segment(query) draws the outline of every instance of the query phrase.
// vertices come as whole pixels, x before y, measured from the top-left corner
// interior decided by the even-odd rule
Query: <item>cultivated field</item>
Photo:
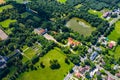
[[[22,73],[17,80],[49,80],[47,79],[52,80],[63,80],[63,79],[70,69],[71,67],[72,69],[73,65],[71,62],[69,65],[65,63],[65,57],[66,57],[62,51],[58,48],[54,48],[54,49],[48,52],[44,57],[40,58],[40,61],[34,66],[37,66],[37,70],[35,70],[31,71],[31,70],[28,72]],[[61,66],[59,69],[53,70],[49,67],[50,65],[49,61],[54,59],[57,59],[59,63]],[[45,68],[41,68],[40,66],[40,62],[43,62],[45,66]]]
[[[88,36],[92,33],[91,32],[95,30],[95,28],[94,27],[90,27],[92,26],[87,22],[85,20],[77,18],[73,17],[75,18],[70,19],[67,23],[66,26],[79,33],[85,35],[83,36]]]

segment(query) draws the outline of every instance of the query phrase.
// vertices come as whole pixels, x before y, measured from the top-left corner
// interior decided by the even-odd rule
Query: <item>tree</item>
[[[60,63],[59,65],[58,60],[50,60],[50,68],[53,69],[59,69],[60,67]]]
[[[120,39],[119,37],[117,41],[118,45],[120,45]]]
[[[44,66],[43,62],[41,62],[40,65],[42,68],[45,68],[45,64]]]

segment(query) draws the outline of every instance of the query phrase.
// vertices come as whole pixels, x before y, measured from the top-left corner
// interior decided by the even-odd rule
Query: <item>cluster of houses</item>
[[[115,9],[111,11],[105,12],[103,15],[104,18],[110,18],[112,14],[113,16],[115,14],[119,15],[120,13],[120,9],[118,8],[119,9]]]
[[[111,49],[115,47],[117,44],[115,41],[111,41],[107,39],[109,38],[103,36],[103,35],[99,38],[98,42],[102,44],[101,45],[105,46],[106,47]]]

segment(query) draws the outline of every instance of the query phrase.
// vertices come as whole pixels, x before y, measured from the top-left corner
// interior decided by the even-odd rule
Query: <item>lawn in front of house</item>
[[[35,70],[31,71],[31,70],[28,72],[22,73],[17,80],[49,80],[47,79],[52,80],[63,80],[63,79],[68,72],[73,66],[73,65],[71,62],[69,65],[65,63],[65,61],[66,55],[60,50],[62,49],[57,48],[53,48],[55,49],[50,50],[46,55],[40,58],[39,62],[34,65],[37,67],[37,70]],[[50,68],[50,64],[49,61],[54,59],[58,60],[59,63],[61,67],[58,69],[53,70]],[[41,68],[40,66],[40,62],[44,62],[43,63],[45,66],[45,68]]]
[[[9,19],[5,20],[1,22],[0,21],[0,25],[4,28],[8,28],[10,24],[10,23],[15,22],[17,21],[15,20],[14,20]]]
[[[107,37],[111,40],[117,41],[118,39],[119,37],[120,39],[120,20],[115,23],[115,29],[110,33],[111,34]]]

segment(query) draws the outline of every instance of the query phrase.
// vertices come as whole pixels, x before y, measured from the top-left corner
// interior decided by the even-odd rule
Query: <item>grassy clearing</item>
[[[79,4],[74,7],[78,9],[82,6],[82,5],[83,4]]]
[[[95,28],[90,26],[92,25],[89,24],[89,23],[82,19],[77,18],[73,18],[71,19],[67,22],[66,26],[79,33],[85,35],[83,36],[88,36],[92,33],[91,32],[95,30]]]
[[[112,31],[108,37],[111,41],[112,40],[117,41],[118,39],[119,37],[120,39],[120,21],[119,21],[117,22],[116,22],[115,26],[115,30]]]
[[[24,18],[28,17],[28,16],[32,14],[29,14],[31,13],[25,12],[21,14],[21,17]]]
[[[0,21],[0,26],[1,24],[3,28],[8,28],[10,24],[10,23],[15,22],[17,21],[15,20],[8,19],[6,20],[5,20],[1,22]]]
[[[65,4],[67,0],[57,0],[58,2],[63,3]]]
[[[54,49],[48,52],[44,57],[40,58],[40,61],[34,66],[40,66],[40,62],[43,62],[45,66],[45,68],[43,68],[39,67],[37,70],[26,72],[21,74],[17,80],[49,80],[47,79],[52,80],[63,80],[64,77],[67,73],[72,66],[73,68],[73,64],[71,62],[68,66],[65,62],[66,61],[64,61],[66,56],[64,54],[59,48],[54,48]],[[59,69],[55,70],[50,69],[49,65],[50,67],[50,65],[49,61],[54,59],[57,59],[59,63],[61,66]]]
[[[13,0],[16,1],[18,3],[22,3],[26,0]],[[4,0],[7,2],[8,1],[12,1],[10,0]],[[28,0],[26,1],[31,1],[29,0]]]
[[[104,18],[102,17],[103,13],[102,12],[90,9],[91,10],[88,10],[89,13],[95,15],[96,15],[100,18]]]
[[[11,5],[6,5],[2,7],[0,7],[0,11],[1,13],[4,9],[13,8],[13,6]]]

